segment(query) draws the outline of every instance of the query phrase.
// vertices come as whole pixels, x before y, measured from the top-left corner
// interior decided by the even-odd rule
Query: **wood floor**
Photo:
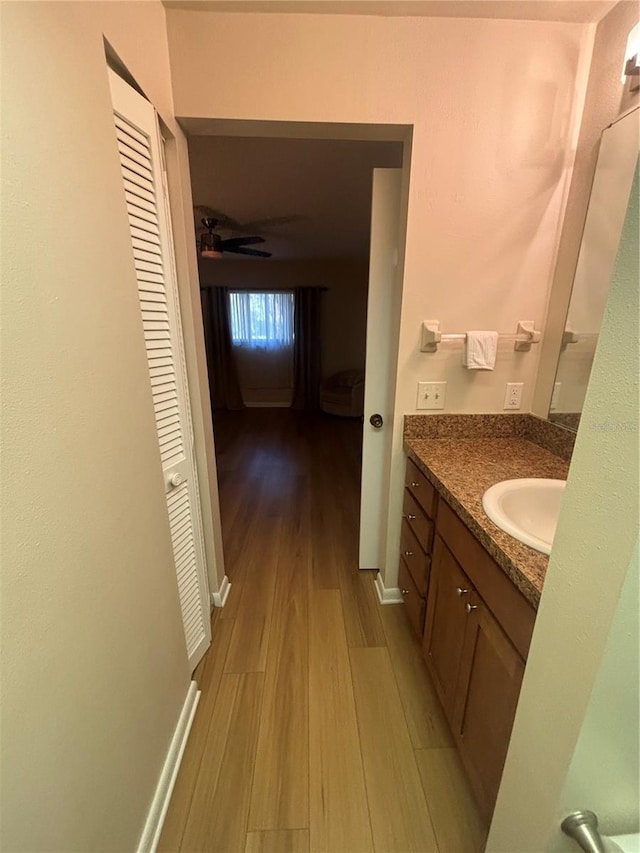
[[[252,409],[217,417],[215,425],[226,570],[232,584],[227,606],[212,615],[212,644],[195,673],[202,694],[159,845],[161,851],[224,851],[228,853],[344,853],[400,851],[474,853],[483,849],[487,830],[481,823],[422,660],[420,648],[409,629],[402,605],[379,605],[370,573],[357,570],[361,424],[328,416],[310,416],[285,409]]]

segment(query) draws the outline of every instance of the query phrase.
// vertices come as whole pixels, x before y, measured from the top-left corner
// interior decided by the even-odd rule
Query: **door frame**
[[[203,521],[211,521],[205,535],[212,602],[215,606],[224,606],[230,585],[225,573],[213,428],[200,301],[196,242],[186,134],[220,136],[250,136],[254,137],[396,142],[403,144],[402,179],[398,228],[398,254],[394,284],[395,289],[391,372],[394,378],[393,411],[390,417],[382,500],[386,522],[383,526],[382,563],[375,583],[381,603],[396,603],[402,600],[397,584],[400,529],[400,506],[404,477],[402,442],[404,415],[397,410],[396,384],[404,274],[413,125],[340,124],[321,122],[299,122],[211,119],[199,117],[178,117],[181,138],[171,135],[167,142],[167,171],[173,211],[173,195],[177,196],[180,236],[186,238],[186,244],[175,247],[181,305],[184,298],[183,327],[190,390],[198,411],[193,412],[195,445],[201,488]],[[188,313],[190,321],[187,328],[184,320]],[[385,585],[388,578],[394,586]]]

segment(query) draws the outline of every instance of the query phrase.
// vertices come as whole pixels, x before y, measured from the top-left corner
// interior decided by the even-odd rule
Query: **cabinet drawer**
[[[405,481],[405,486],[409,490],[428,516],[435,519],[435,507],[437,494],[434,488],[427,478],[411,460],[407,458],[407,463]]]
[[[403,507],[403,516],[406,521],[417,538],[425,553],[430,554],[432,547],[434,524],[425,514],[411,492],[405,488]]]
[[[424,624],[425,606],[425,601],[419,593],[403,558],[400,558],[399,573],[398,579],[401,592],[403,596],[407,614],[410,624],[418,637],[422,637]]]
[[[430,566],[430,559],[423,550],[418,540],[405,519],[402,523],[401,540],[401,555],[405,562],[411,574],[420,595],[426,598],[427,594]]]

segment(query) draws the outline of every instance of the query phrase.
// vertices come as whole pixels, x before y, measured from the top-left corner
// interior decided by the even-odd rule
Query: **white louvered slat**
[[[159,238],[160,233],[157,224],[140,216],[138,216],[136,212],[129,211],[129,223],[132,230],[138,230],[146,234],[150,234]]]
[[[157,263],[152,263],[143,260],[135,259],[135,267],[137,272],[148,272],[153,273],[157,275],[162,275],[163,270],[161,265]]]
[[[178,589],[188,656],[193,668],[198,663],[210,640],[209,608],[195,464],[192,456],[185,368],[171,246],[170,228],[161,168],[161,153],[156,115],[149,103],[114,74],[109,72],[113,102],[117,144],[121,170],[148,365],[159,452],[167,488],[166,500]]]
[[[118,143],[118,146],[121,157],[121,164],[152,182],[153,176],[152,165],[146,155],[135,148],[129,145],[121,139]]]
[[[130,218],[130,224],[131,234],[135,241],[142,241],[146,243],[150,243],[156,246],[160,247],[160,239],[158,234],[152,231],[141,228],[133,224]]]
[[[158,248],[148,243],[138,245],[141,241],[131,241],[134,245],[134,257],[137,263],[139,261],[144,261],[159,266],[159,269],[153,271],[159,274],[162,267],[162,258]]]
[[[154,204],[146,201],[135,194],[136,193],[129,192],[125,185],[125,198],[127,202],[127,210],[130,217],[134,217],[142,219],[154,225],[158,226],[158,222]]]
[[[186,483],[177,488],[171,496],[174,500],[168,504],[171,532],[173,541],[177,529],[189,542],[191,547],[181,559],[181,568],[177,574],[180,597],[189,654],[192,650],[189,646],[194,643],[201,634],[203,629],[202,618],[202,610],[197,599],[197,576],[194,571],[196,558],[195,551],[193,547],[193,529],[190,523],[183,527],[178,526],[184,517],[180,511],[185,510],[190,517],[189,495]],[[196,598],[192,600],[189,592],[195,592]],[[174,560],[175,554],[176,543],[174,547]]]

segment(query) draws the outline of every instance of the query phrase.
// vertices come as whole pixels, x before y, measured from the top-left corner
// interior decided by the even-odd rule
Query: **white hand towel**
[[[498,341],[498,332],[494,331],[467,331],[463,354],[463,366],[471,370],[475,369],[494,370],[495,364]]]

